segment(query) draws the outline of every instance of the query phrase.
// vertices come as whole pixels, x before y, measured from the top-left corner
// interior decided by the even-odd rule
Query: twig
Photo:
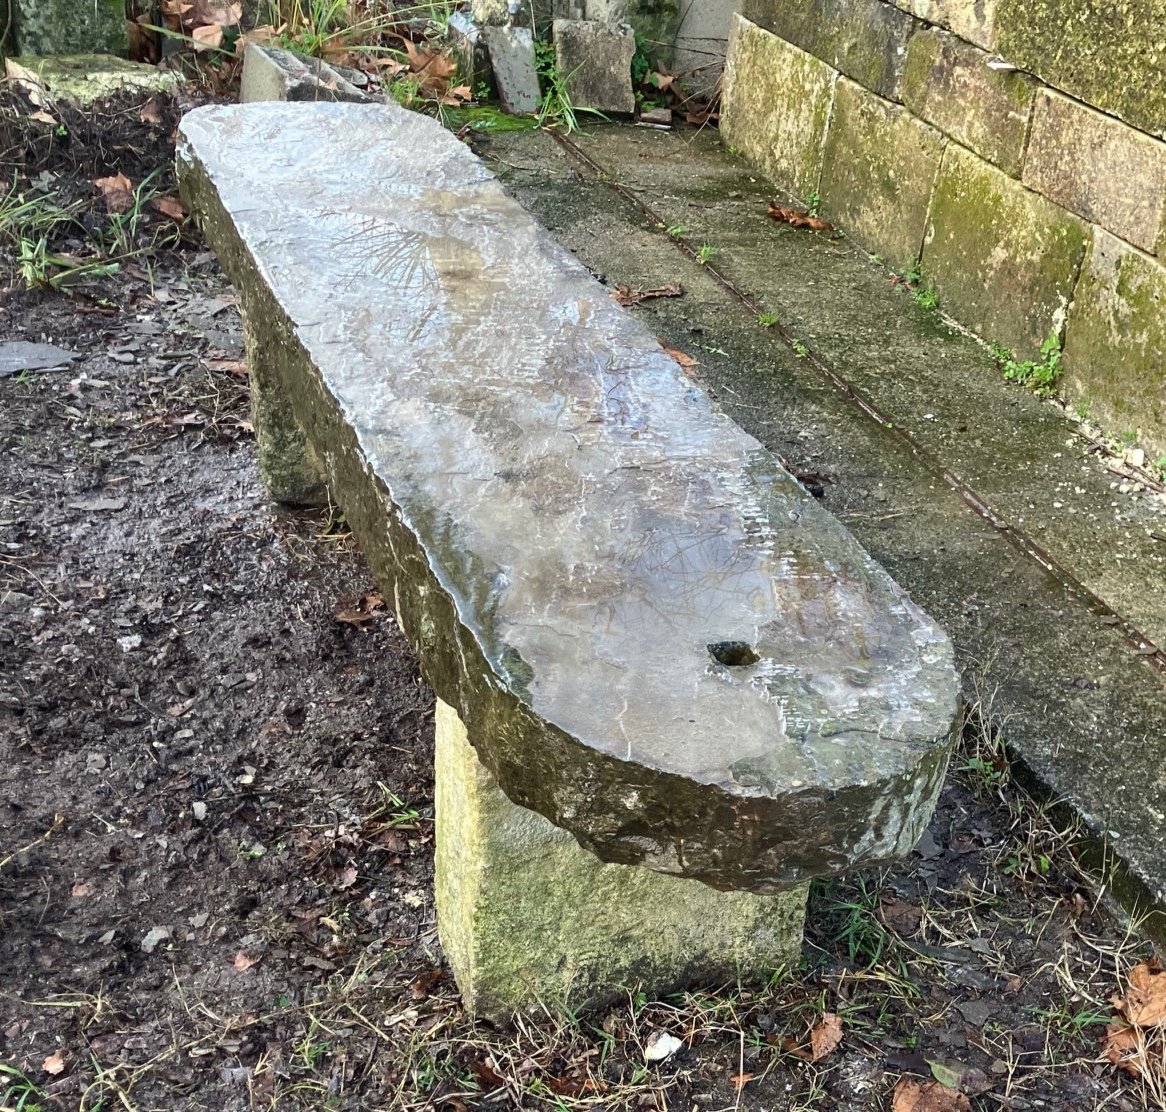
[[[43,834],[24,846],[14,851],[7,856],[0,860],[0,871],[7,867],[13,860],[49,839],[61,826],[65,820],[64,814],[56,813],[51,827]]]

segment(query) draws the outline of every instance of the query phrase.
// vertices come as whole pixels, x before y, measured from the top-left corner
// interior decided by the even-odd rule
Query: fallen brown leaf
[[[820,1021],[815,1025],[810,1034],[811,1048],[811,1062],[817,1062],[823,1058],[839,1046],[843,1037],[843,1027],[841,1017],[834,1013],[824,1013]]]
[[[190,32],[193,49],[197,52],[202,52],[217,49],[221,46],[223,38],[223,26],[217,23],[194,27]]]
[[[489,1092],[505,1086],[504,1078],[497,1072],[492,1058],[470,1061],[470,1068],[483,1092]]]
[[[121,173],[114,175],[93,180],[93,184],[97,186],[104,197],[107,211],[111,213],[123,213],[128,211],[134,204],[133,191],[133,184],[127,176]]]
[[[250,42],[259,45],[266,45],[276,38],[281,30],[271,25],[262,25],[240,34],[235,41],[235,52],[237,57],[242,57],[246,47]]]
[[[1113,998],[1112,1002],[1128,1023],[1142,1027],[1166,1025],[1166,972],[1155,959],[1138,963],[1129,973],[1127,991],[1124,998]]]
[[[334,886],[338,890],[344,890],[352,887],[356,882],[358,878],[358,871],[354,866],[349,866],[342,870]]]
[[[248,361],[244,360],[221,358],[206,359],[207,367],[212,370],[225,373],[241,379],[247,379],[249,375]]]
[[[64,1060],[60,1052],[56,1051],[51,1055],[45,1058],[42,1064],[43,1070],[53,1076],[59,1075],[65,1068]]]
[[[261,956],[251,956],[241,949],[235,956],[233,963],[233,968],[237,971],[242,972],[248,970],[261,961]]]
[[[619,304],[625,307],[629,307],[650,299],[678,297],[683,296],[684,291],[679,283],[671,283],[658,288],[645,290],[632,288],[626,285],[618,285],[611,295]]]
[[[434,967],[418,975],[410,984],[410,992],[413,1000],[422,1000],[428,996],[441,980],[442,972],[441,967]]]
[[[670,348],[660,340],[661,345],[665,353],[667,354],[677,362],[687,375],[692,375],[692,368],[696,367],[700,365],[698,360],[684,352],[677,349]]]
[[[922,914],[920,907],[904,902],[887,899],[883,899],[880,904],[881,915],[886,926],[897,933],[905,935],[913,935],[920,925]]]
[[[814,231],[828,232],[833,230],[833,226],[824,220],[806,213],[800,212],[794,209],[780,206],[775,202],[771,202],[767,210],[767,214],[776,221],[787,224],[795,228],[807,228]]]
[[[891,1112],[970,1112],[971,1107],[969,1099],[965,1095],[934,1080],[925,1081],[912,1078],[902,1077],[893,1091]]]
[[[738,1091],[742,1090],[747,1083],[754,1079],[755,1075],[748,1073],[743,1073],[732,1076],[731,1080],[733,1084]]]
[[[385,610],[385,603],[382,595],[371,593],[360,597],[351,603],[341,603],[334,612],[334,619],[339,622],[355,624],[361,624],[369,621]]]
[[[152,97],[143,104],[139,110],[138,116],[141,122],[159,126],[163,123],[163,119],[159,97]]]
[[[175,196],[153,197],[150,202],[152,208],[160,214],[180,223],[185,219],[186,211],[180,200]]]
[[[90,885],[86,882],[78,880],[73,883],[71,890],[71,895],[75,898],[84,898],[90,894]]]
[[[409,61],[409,68],[417,77],[421,88],[431,93],[443,94],[448,90],[450,82],[456,71],[456,64],[447,53],[428,47],[420,47],[407,39],[404,45]]]

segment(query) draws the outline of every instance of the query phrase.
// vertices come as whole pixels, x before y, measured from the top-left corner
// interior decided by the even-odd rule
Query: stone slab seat
[[[196,108],[181,123],[178,160],[183,194],[240,295],[248,344],[261,472],[277,500],[312,501],[326,488],[342,507],[439,699],[438,862],[454,872],[437,883],[443,940],[485,903],[489,877],[508,872],[516,899],[529,839],[565,839],[586,866],[690,886],[683,891],[759,899],[908,852],[927,825],[945,772],[959,696],[949,640],[759,443],[731,423],[634,317],[523,212],[471,151],[433,121],[390,105],[268,104]],[[519,830],[503,869],[487,841]],[[476,833],[455,830],[500,787]],[[480,924],[461,933],[471,949],[490,933]],[[620,967],[628,974],[652,968],[648,957]]]

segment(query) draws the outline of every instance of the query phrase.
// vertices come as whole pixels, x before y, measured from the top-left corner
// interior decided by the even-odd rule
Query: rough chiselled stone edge
[[[481,759],[513,801],[570,830],[580,842],[603,860],[636,865],[672,861],[669,871],[701,880],[713,887],[771,893],[792,887],[814,877],[845,872],[905,855],[923,833],[943,783],[956,727],[935,741],[911,770],[874,784],[857,784],[835,791],[812,787],[777,799],[729,793],[721,787],[625,762],[589,747],[539,718],[494,674],[481,646],[459,619],[456,606],[394,502],[391,490],[375,473],[339,400],[327,389],[289,319],[224,210],[213,183],[179,133],[178,163],[182,197],[239,293],[242,308],[259,343],[266,336],[286,351],[282,388],[328,476],[329,483],[397,615],[402,630],[419,655],[423,675],[440,698],[455,708],[477,742]],[[812,845],[812,832],[825,826],[833,834],[831,847]],[[641,802],[631,818],[623,799],[634,793]],[[643,848],[644,841],[661,848],[654,854]]]

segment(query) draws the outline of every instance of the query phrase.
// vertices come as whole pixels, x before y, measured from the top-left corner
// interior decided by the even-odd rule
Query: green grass
[[[717,250],[709,243],[705,241],[696,252],[696,261],[702,265],[706,265],[712,260]]]
[[[5,1112],[42,1112],[43,1106],[40,1102],[43,1098],[33,1082],[19,1070],[0,1061],[0,1084],[5,1086],[0,1093],[0,1108]]]
[[[1042,397],[1054,394],[1063,372],[1061,346],[1057,335],[1052,333],[1041,346],[1039,360],[1017,360],[1010,350],[998,344],[992,345],[991,351],[1005,379],[1026,387]]]

